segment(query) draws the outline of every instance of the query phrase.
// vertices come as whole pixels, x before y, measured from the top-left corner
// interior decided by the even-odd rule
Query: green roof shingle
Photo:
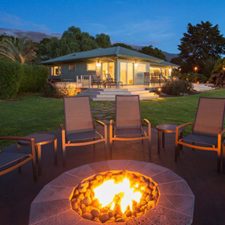
[[[118,46],[114,47],[106,48],[100,48],[87,51],[77,52],[62,56],[47,60],[41,63],[48,65],[56,63],[65,62],[69,62],[86,59],[92,58],[103,57],[112,56],[119,57],[136,58],[148,61],[157,64],[166,62],[164,60],[151,56],[141,53],[137,51]]]

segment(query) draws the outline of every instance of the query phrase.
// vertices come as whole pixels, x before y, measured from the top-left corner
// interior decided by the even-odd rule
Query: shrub
[[[16,96],[19,90],[21,79],[22,72],[20,64],[6,60],[0,60],[0,98],[3,99],[7,99],[12,98]]]
[[[191,93],[193,90],[192,83],[186,80],[182,80],[176,79],[178,80],[171,80],[166,82],[162,88],[162,92],[168,94],[168,95],[172,95],[177,96]]]
[[[23,73],[21,81],[20,90],[21,93],[28,92],[38,92],[42,91],[46,83],[48,75],[48,70],[46,67],[39,65],[26,65],[26,64],[22,66],[23,68]]]
[[[203,83],[205,83],[208,79],[205,75],[197,73],[181,73],[178,71],[174,72],[173,72],[172,76],[175,77],[179,78],[181,80],[187,80],[194,83],[198,82]]]
[[[59,97],[56,89],[53,83],[49,82],[45,82],[47,83],[44,85],[43,91],[43,95],[46,97],[55,97],[55,98]]]

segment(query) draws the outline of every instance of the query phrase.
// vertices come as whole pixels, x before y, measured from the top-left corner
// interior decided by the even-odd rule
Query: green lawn
[[[62,99],[45,98],[37,95],[33,95],[29,96],[24,96],[15,100],[5,101],[0,101],[0,135],[25,135],[33,132],[45,130],[52,131],[56,130],[63,121],[63,103]],[[225,97],[225,89],[220,89],[197,95],[179,97],[161,98],[157,100],[147,101],[141,102],[142,116],[150,120],[154,126],[158,124],[167,122],[181,124],[181,123],[193,120],[199,96]],[[92,107],[95,112],[94,115],[97,117],[108,119],[114,116],[113,109],[114,104],[110,102],[93,102]]]

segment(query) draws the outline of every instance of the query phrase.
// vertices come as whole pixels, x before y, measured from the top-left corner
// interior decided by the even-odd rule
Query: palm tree
[[[32,41],[25,38],[21,38],[7,37],[3,37],[1,41],[0,42],[0,55],[7,58],[13,60],[11,61],[16,61],[22,64],[26,63],[24,62],[29,62],[33,60],[36,56],[35,47],[33,42]]]

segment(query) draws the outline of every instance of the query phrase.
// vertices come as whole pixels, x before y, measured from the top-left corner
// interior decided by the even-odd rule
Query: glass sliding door
[[[134,84],[138,84],[136,85],[142,84],[143,86],[144,82],[144,72],[147,72],[147,65],[144,63],[136,63],[135,66],[135,73],[134,80]]]
[[[129,84],[133,84],[133,63],[121,62],[120,63],[120,81],[125,85]]]
[[[115,79],[115,71],[114,62],[103,62],[102,65],[102,79],[105,80],[108,76],[109,74],[111,78]]]

